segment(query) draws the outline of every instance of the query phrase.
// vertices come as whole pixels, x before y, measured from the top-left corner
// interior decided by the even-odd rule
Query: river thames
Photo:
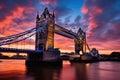
[[[63,66],[62,68],[58,68],[52,67],[51,68],[47,67],[42,67],[34,68],[30,69],[32,68],[27,68],[25,65],[25,60],[7,60],[1,59],[0,61],[3,61],[1,62],[0,63],[0,80],[120,80],[120,63],[118,62],[104,62],[90,63],[92,64],[88,63],[87,64],[83,63],[74,63],[70,64],[69,61],[65,61],[63,62]]]

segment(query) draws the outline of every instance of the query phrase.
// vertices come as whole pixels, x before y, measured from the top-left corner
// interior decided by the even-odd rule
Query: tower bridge
[[[0,37],[0,46],[11,44],[18,42],[24,41],[25,40],[33,36],[34,34],[35,36],[35,50],[16,49],[8,48],[0,48],[0,52],[17,52],[32,53],[30,54],[28,54],[28,60],[31,61],[31,60],[34,61],[34,60],[39,61],[39,60],[44,61],[56,61],[58,60],[59,62],[60,56],[60,52],[59,50],[54,48],[54,33],[61,35],[74,40],[75,46],[75,54],[79,54],[79,53],[81,50],[84,54],[86,51],[86,34],[80,27],[77,33],[74,32],[70,30],[66,29],[63,27],[55,23],[55,17],[54,12],[52,13],[49,12],[47,7],[46,9],[45,7],[45,9],[41,15],[40,16],[38,12],[37,14],[36,21],[36,27],[35,27],[30,30],[26,31],[22,33],[17,34],[5,37]],[[40,54],[40,55],[39,54],[39,53],[43,52],[42,53],[42,55]],[[38,54],[39,56],[41,56],[43,57],[39,57],[38,58]],[[31,54],[33,53],[37,53],[35,54]]]
[[[41,20],[43,19],[48,21],[48,25],[44,31],[42,32],[37,33],[36,36],[36,49],[41,49],[41,47],[44,51],[45,50],[49,49],[54,48],[54,33],[56,33],[63,36],[73,39],[74,39],[75,45],[75,53],[78,54],[79,54],[79,51],[86,52],[86,36],[85,32],[83,32],[81,28],[79,29],[77,33],[75,33],[70,30],[66,29],[63,27],[57,24],[55,24],[55,17],[54,13],[52,14],[51,15],[46,7],[45,9],[41,16],[40,17],[37,13],[36,28],[39,28],[43,23],[44,25],[44,21]],[[41,36],[44,35],[43,37]]]

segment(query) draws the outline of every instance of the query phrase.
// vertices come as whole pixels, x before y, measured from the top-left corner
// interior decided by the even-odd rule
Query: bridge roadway
[[[41,50],[34,50],[26,49],[22,49],[10,48],[6,48],[0,47],[0,52],[6,52],[10,53],[8,52],[19,53],[41,53],[43,51]]]
[[[70,30],[66,29],[63,27],[56,24],[55,23],[55,28],[54,32],[58,34],[68,38],[73,39],[77,37],[77,34],[73,32]]]

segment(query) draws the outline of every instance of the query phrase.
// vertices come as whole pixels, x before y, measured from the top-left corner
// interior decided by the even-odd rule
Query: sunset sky
[[[91,48],[95,47],[96,48],[101,52],[99,53],[109,53],[113,51],[120,51],[120,0],[0,0],[0,37],[6,36],[10,35],[15,34],[26,31],[34,27],[35,27],[36,23],[35,24],[37,11],[41,12],[39,13],[41,14],[45,7],[49,7],[47,8],[51,11],[49,12],[55,11],[56,21],[56,23],[70,30],[72,30],[75,32],[77,31],[80,26],[84,31],[88,32],[87,33],[87,41],[90,47]],[[59,35],[55,35],[55,47],[56,47],[60,48],[63,52],[66,51],[74,51],[74,40],[69,39]]]

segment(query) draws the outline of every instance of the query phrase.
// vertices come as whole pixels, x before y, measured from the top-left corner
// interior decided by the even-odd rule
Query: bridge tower
[[[36,21],[36,29],[38,29],[38,28],[43,26],[40,26],[46,23],[44,22],[47,22],[47,26],[46,27],[43,31],[36,34],[36,41],[35,46],[36,44],[35,49],[37,50],[41,50],[45,51],[49,49],[53,49],[54,47],[54,32],[55,26],[54,28],[55,19],[54,21],[55,16],[54,15],[54,11],[53,14],[50,14],[47,8],[45,8],[45,9],[41,16],[40,17],[38,12],[37,14]]]
[[[75,45],[75,53],[78,54],[80,53],[78,52],[82,51],[82,53],[85,53],[86,51],[86,33],[84,32],[83,31],[80,27],[77,33],[77,35],[78,37],[74,39]]]
[[[43,52],[39,53],[34,53],[28,54],[28,59],[26,61],[26,65],[49,65],[47,64],[52,65],[56,65],[60,66],[59,65],[61,66],[62,64],[62,60],[60,56],[60,52],[59,49],[54,49],[54,35],[55,25],[54,27],[55,23],[55,19],[54,21],[55,16],[54,15],[54,11],[51,15],[51,12],[50,14],[47,8],[46,7],[41,15],[40,17],[38,12],[37,14],[36,21],[36,30],[38,30],[41,26],[42,31],[36,33],[35,48],[36,52],[38,50],[39,52],[39,50]]]

